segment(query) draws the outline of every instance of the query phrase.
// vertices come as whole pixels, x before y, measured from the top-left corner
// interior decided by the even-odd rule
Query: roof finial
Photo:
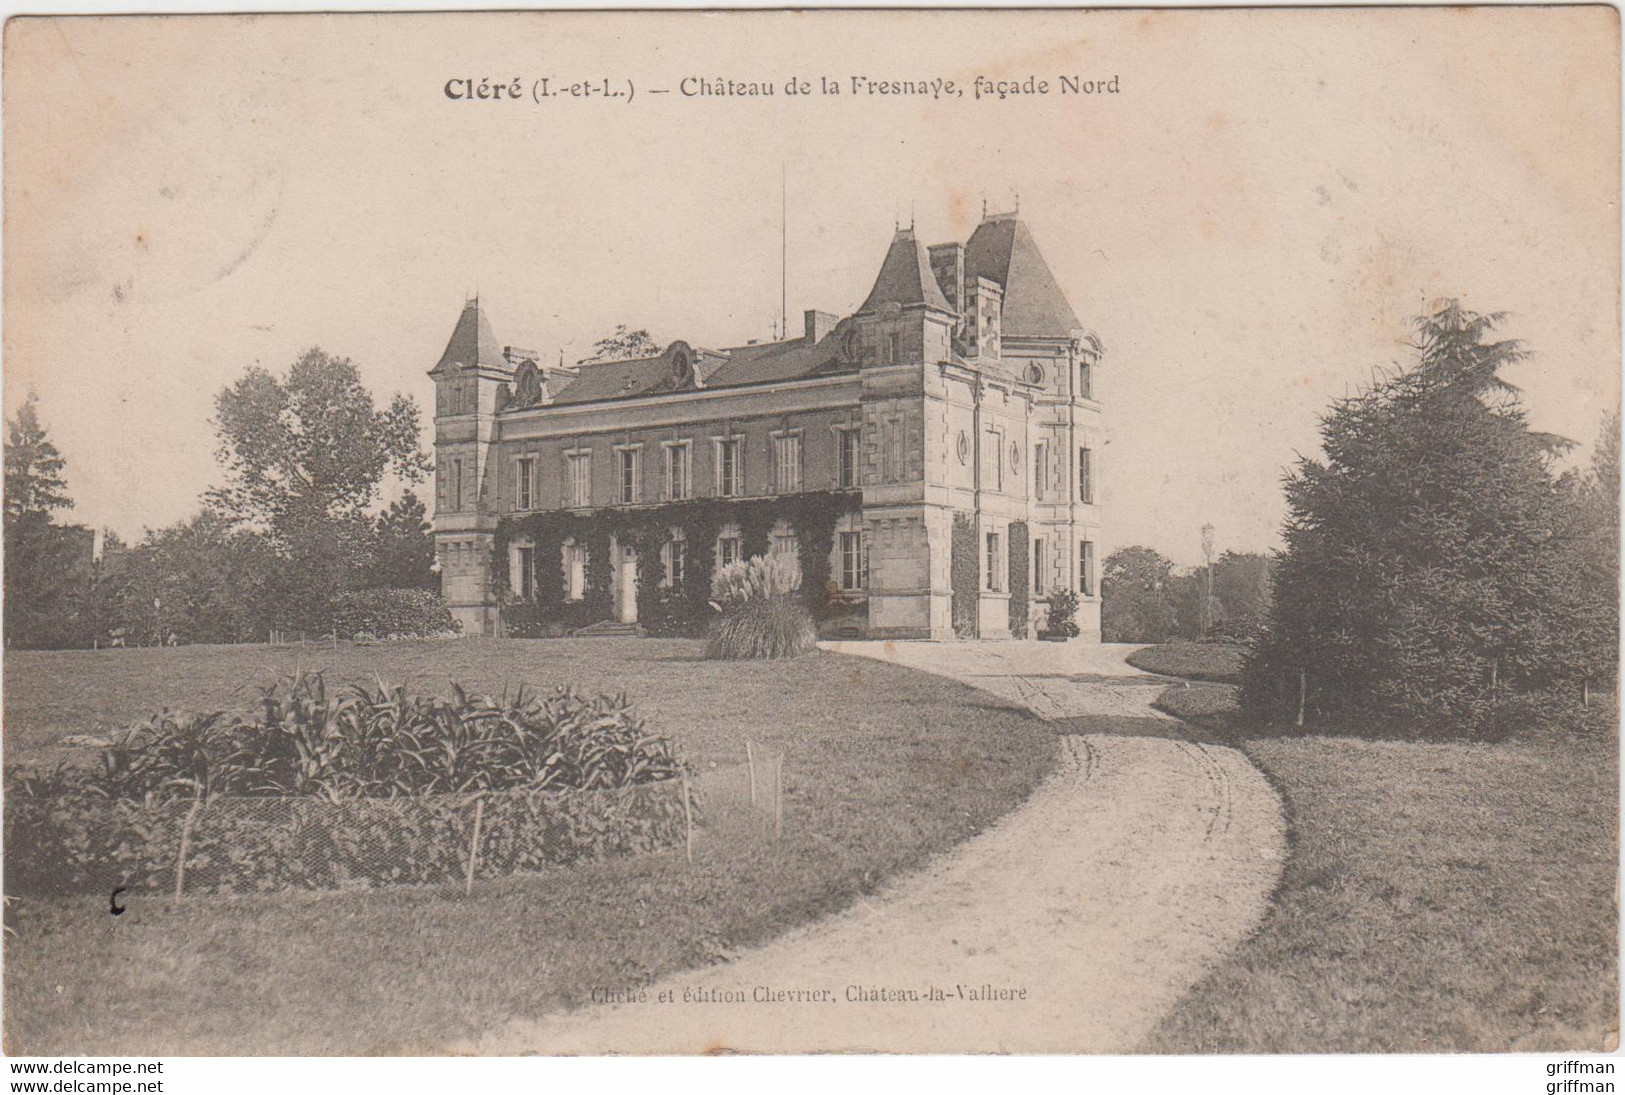
[[[1014,198],[1014,212],[1019,215],[1020,201],[1019,189],[1015,191]]]
[[[911,199],[911,206],[910,213],[911,211],[910,231],[913,232],[915,228],[915,203],[913,199]]]
[[[984,222],[987,218],[987,199],[985,191],[982,197],[982,208],[981,217]]]

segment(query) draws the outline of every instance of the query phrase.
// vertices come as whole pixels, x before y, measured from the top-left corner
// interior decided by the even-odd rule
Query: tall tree
[[[89,607],[94,536],[90,529],[56,524],[54,514],[71,506],[64,477],[65,462],[39,419],[36,397],[31,393],[14,418],[8,421],[4,453],[4,619],[7,645],[52,647],[88,645],[92,637]]]
[[[378,518],[373,570],[370,584],[377,587],[437,589],[439,584],[434,568],[435,550],[425,504],[412,491],[407,491]]]
[[[37,395],[31,392],[13,420],[8,420],[4,459],[4,513],[8,519],[30,514],[49,516],[58,510],[71,508],[63,474],[65,462],[57,448],[47,437],[38,415]]]
[[[1102,636],[1110,642],[1162,642],[1176,634],[1177,620],[1172,591],[1172,563],[1151,548],[1137,545],[1119,549],[1106,559],[1102,571]]]
[[[587,364],[604,361],[615,361],[657,356],[664,349],[650,335],[646,329],[630,330],[624,325],[618,325],[613,333],[597,341],[589,355],[579,360],[577,364]]]
[[[1310,714],[1361,717],[1368,725],[1445,727],[1469,733],[1485,725],[1499,693],[1545,686],[1572,674],[1574,575],[1564,561],[1570,507],[1551,465],[1559,440],[1532,432],[1514,391],[1497,371],[1527,355],[1517,341],[1485,342],[1502,316],[1472,314],[1453,302],[1418,320],[1415,365],[1335,404],[1322,420],[1323,458],[1302,458],[1284,482],[1289,509],[1266,636],[1254,650],[1244,684],[1244,697],[1255,709],[1278,715],[1296,711],[1301,677]]]
[[[269,595],[281,602],[273,626],[312,629],[324,628],[328,603],[335,594],[366,585],[377,534],[370,511],[387,476],[415,483],[425,476],[429,462],[419,446],[419,411],[411,398],[397,394],[387,407],[378,410],[354,363],[313,348],[302,355],[281,378],[255,366],[217,396],[215,425],[220,444],[218,455],[227,472],[228,484],[207,494],[212,507],[230,520],[264,531],[283,563]]]

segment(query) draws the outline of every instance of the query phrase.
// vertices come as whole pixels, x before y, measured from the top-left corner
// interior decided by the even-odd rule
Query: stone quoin
[[[967,240],[923,247],[912,228],[896,230],[863,305],[846,318],[810,309],[799,337],[721,349],[676,340],[655,356],[568,366],[499,342],[479,298],[467,302],[432,375],[436,385],[435,538],[444,596],[466,635],[504,635],[504,607],[531,599],[538,581],[558,581],[571,601],[584,597],[589,545],[566,542],[557,559],[538,559],[534,544],[496,535],[503,519],[555,509],[583,514],[659,507],[693,499],[785,499],[812,492],[848,491],[855,503],[836,519],[828,570],[830,603],[839,606],[840,634],[899,639],[1005,638],[1041,627],[1049,593],[1067,589],[1079,594],[1078,624],[1086,641],[1099,641],[1100,449],[1104,440],[1097,389],[1103,344],[1080,323],[1024,222],[1007,212],[985,217]],[[636,623],[638,567],[632,544],[610,544],[614,621]],[[716,566],[739,557],[741,529],[724,522],[717,537]],[[667,574],[683,565],[682,531],[676,528],[663,554]],[[794,524],[780,520],[769,550],[796,551]]]

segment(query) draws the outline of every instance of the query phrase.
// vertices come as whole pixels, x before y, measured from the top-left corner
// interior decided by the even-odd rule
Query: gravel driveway
[[[845,912],[720,965],[670,977],[647,988],[641,999],[510,1024],[465,1049],[477,1053],[929,1052],[1130,1053],[1195,980],[1258,924],[1284,861],[1284,828],[1277,799],[1264,778],[1236,750],[1185,740],[1149,703],[1163,686],[1122,661],[1132,648],[1028,643],[982,644],[842,643],[829,648],[954,676],[1052,719],[1097,714],[1164,719],[1170,736],[1062,735],[1058,768],[1027,802],[998,825]]]

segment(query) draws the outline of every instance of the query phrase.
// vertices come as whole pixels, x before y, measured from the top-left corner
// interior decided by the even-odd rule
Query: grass
[[[817,654],[787,663],[706,662],[698,641],[602,639],[425,642],[327,648],[208,647],[48,653],[12,652],[5,659],[6,760],[16,764],[60,756],[62,735],[111,729],[183,698],[196,708],[243,701],[265,677],[302,667],[324,669],[332,680],[382,677],[440,689],[450,678],[485,691],[520,682],[628,692],[653,727],[670,735],[702,773],[740,763],[746,740],[786,754],[784,838],[779,842],[722,808],[698,840],[693,867],[676,851],[479,884],[470,899],[429,888],[396,888],[361,894],[290,893],[264,898],[137,898],[114,920],[105,899],[26,899],[10,904],[5,956],[6,1047],[12,1054],[431,1053],[509,1020],[585,1003],[593,987],[624,988],[709,962],[849,905],[884,879],[974,834],[1021,801],[1051,766],[1054,738],[1040,723],[955,683],[870,660]]]
[[[1195,642],[1172,642],[1143,648],[1135,651],[1126,658],[1128,663],[1144,671],[1191,679],[1234,683],[1239,681],[1246,647],[1234,644]]]
[[[1618,1042],[1617,881],[1618,735],[1612,725],[1486,744],[1379,741],[1327,736],[1261,736],[1236,721],[1232,686],[1201,684],[1167,690],[1158,704],[1242,749],[1276,786],[1288,809],[1292,852],[1271,908],[1257,933],[1195,987],[1144,1047],[1153,1052],[1205,1053],[1523,1051],[1602,1050]]]

